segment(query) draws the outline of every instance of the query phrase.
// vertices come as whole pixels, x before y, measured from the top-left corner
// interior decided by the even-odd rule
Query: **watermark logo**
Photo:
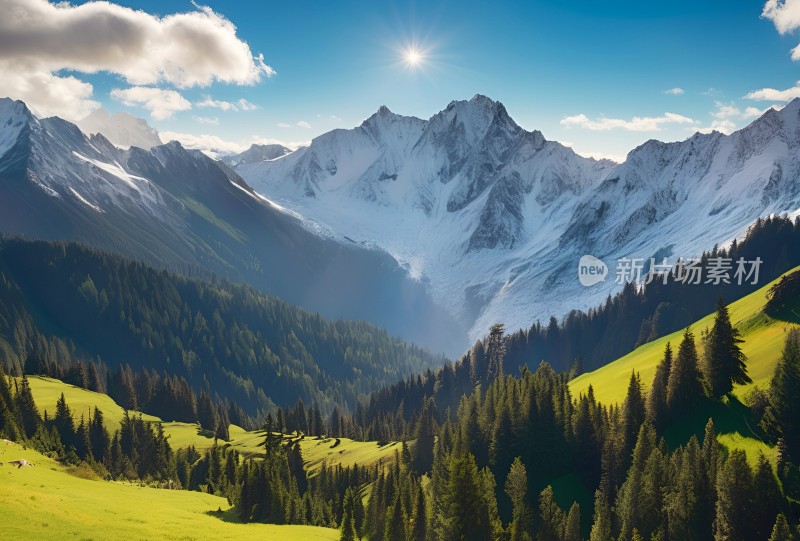
[[[608,273],[608,266],[602,260],[590,255],[585,255],[580,258],[578,269],[578,277],[581,284],[586,287],[592,286],[604,281]]]
[[[648,261],[643,258],[631,258],[623,257],[616,261],[614,282],[620,285],[631,283],[636,284],[649,284],[658,280],[666,285],[671,277],[674,282],[690,285],[755,285],[759,283],[760,269],[763,262],[759,256],[749,261],[742,257],[737,259],[721,257],[678,259],[672,263],[666,257],[659,261],[653,257]],[[579,260],[578,276],[580,283],[586,288],[604,281],[609,272],[608,266],[601,260],[591,255],[585,255]]]

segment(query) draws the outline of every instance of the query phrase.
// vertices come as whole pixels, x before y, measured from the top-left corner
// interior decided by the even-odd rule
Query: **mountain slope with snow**
[[[213,273],[232,280],[246,282],[291,303],[327,316],[370,321],[388,329],[391,333],[450,355],[460,354],[467,345],[465,330],[431,299],[423,286],[409,278],[394,259],[381,250],[325,239],[307,230],[294,214],[258,194],[227,166],[175,141],[146,150],[135,146],[123,151],[100,134],[88,137],[75,125],[56,117],[38,120],[22,103],[0,98],[0,232],[54,240],[77,241],[99,249],[118,253],[158,266],[204,276]]]
[[[501,104],[480,95],[468,101],[454,102],[428,120],[397,115],[383,107],[356,129],[332,131],[315,139],[310,146],[276,160],[236,165],[236,170],[257,191],[305,217],[308,226],[327,235],[382,247],[431,290],[434,297],[471,329],[472,339],[483,335],[491,324],[501,320],[512,328],[598,304],[620,287],[614,283],[614,262],[621,257],[692,257],[739,234],[760,215],[800,209],[798,99],[780,112],[771,110],[747,128],[728,136],[718,133],[698,135],[679,143],[649,142],[631,152],[623,165],[580,157],[567,147],[517,126]],[[612,269],[607,281],[589,289],[577,281],[577,263],[584,253],[603,258]]]

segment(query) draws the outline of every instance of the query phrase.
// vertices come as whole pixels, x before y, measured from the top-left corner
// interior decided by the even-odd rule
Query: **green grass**
[[[702,441],[705,424],[712,417],[718,434],[718,441],[728,449],[744,449],[751,463],[755,463],[759,453],[763,452],[774,464],[777,454],[775,448],[761,441],[750,412],[742,403],[754,387],[767,388],[783,349],[786,332],[797,324],[771,318],[763,312],[767,299],[767,292],[780,278],[747,296],[729,305],[731,321],[740,331],[744,340],[742,348],[748,359],[747,368],[753,383],[734,387],[733,396],[721,403],[707,403],[702,405],[685,420],[665,430],[665,437],[670,447],[684,444],[694,434]],[[644,388],[648,389],[654,377],[657,364],[662,358],[666,343],[670,342],[675,352],[685,331],[681,330],[644,345],[617,360],[594,371],[581,375],[569,384],[574,397],[586,393],[592,384],[596,399],[604,404],[621,403],[625,398],[630,377],[634,369],[640,374]],[[713,312],[690,326],[699,342],[700,333],[712,327],[714,319]]]
[[[112,431],[118,429],[125,410],[108,396],[70,385],[59,380],[32,375],[29,380],[34,399],[42,414],[46,411],[51,417],[54,413],[56,403],[62,392],[77,421],[82,414],[88,419],[89,412],[96,407],[102,411],[108,428]],[[387,463],[394,459],[395,450],[401,451],[400,443],[393,442],[379,447],[376,442],[361,442],[342,437],[339,444],[334,447],[335,439],[331,438],[317,439],[311,435],[299,440],[306,468],[309,472],[319,469],[324,461],[331,465],[351,466],[355,464],[370,466],[380,461]],[[193,445],[201,451],[211,448],[215,439],[203,433],[197,424],[178,422],[165,422],[155,416],[143,414],[143,418],[148,421],[161,423],[173,449],[185,448]],[[219,441],[218,445],[228,445],[246,456],[262,453],[263,449],[260,445],[264,439],[264,431],[247,431],[235,425],[229,427],[230,442]]]
[[[1,447],[2,459],[27,458],[37,466],[19,469],[0,465],[0,522],[2,539],[31,540],[61,540],[65,539],[98,540],[199,540],[204,539],[227,540],[253,539],[298,540],[335,540],[339,538],[338,530],[305,526],[284,526],[238,523],[224,498],[197,492],[162,490],[124,483],[90,480],[71,475],[58,463],[30,450],[24,450],[16,444]]]
[[[754,383],[744,386],[736,386],[733,394],[741,399],[756,385],[766,389],[782,351],[787,330],[797,325],[773,319],[763,313],[767,293],[776,280],[753,293],[729,305],[731,321],[742,333],[742,349],[748,358],[748,372]],[[639,372],[645,389],[649,388],[655,374],[656,366],[661,359],[667,342],[671,343],[676,351],[685,330],[681,330],[641,346],[629,354],[592,372],[586,373],[573,380],[570,385],[573,395],[585,394],[591,384],[598,401],[607,404],[623,402],[632,370]],[[711,328],[714,318],[713,313],[690,325],[698,340],[700,332]]]
[[[37,406],[43,416],[46,411],[52,419],[54,415],[56,403],[62,393],[76,421],[80,420],[81,414],[87,419],[96,406],[103,413],[106,426],[111,430],[117,429],[124,415],[124,409],[106,395],[76,387],[55,379],[36,376],[30,376],[29,383]],[[150,421],[161,421],[156,417],[143,414],[143,419]]]

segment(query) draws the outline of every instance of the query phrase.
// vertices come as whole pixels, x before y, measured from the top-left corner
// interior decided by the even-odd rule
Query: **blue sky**
[[[212,136],[242,144],[261,138],[300,143],[331,129],[354,127],[383,104],[398,113],[428,118],[452,101],[481,93],[503,102],[513,118],[526,129],[540,129],[547,138],[566,142],[582,153],[621,157],[647,139],[677,140],[713,126],[726,132],[745,125],[768,106],[781,105],[796,92],[800,66],[790,55],[800,40],[800,0],[771,0],[778,14],[771,19],[762,17],[765,1],[695,0],[648,1],[400,2],[342,0],[335,2],[255,2],[211,1],[203,3],[236,25],[236,36],[276,72],[252,84],[214,82],[208,86],[172,84],[165,80],[148,86],[176,91],[190,105],[154,120],[142,107],[130,107],[109,92],[133,86],[128,76],[102,71],[89,74],[78,69],[56,72],[92,84],[91,98],[111,111],[126,110],[146,118],[163,133]],[[159,16],[197,10],[187,1],[124,1],[117,4]],[[247,111],[200,106],[207,96],[216,102],[246,100],[258,108]],[[423,60],[413,68],[404,61],[405,51],[416,45]],[[762,88],[776,89],[752,99],[747,95]]]

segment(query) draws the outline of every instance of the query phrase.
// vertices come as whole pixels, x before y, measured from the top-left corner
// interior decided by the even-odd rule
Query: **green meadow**
[[[718,439],[727,449],[737,448],[744,449],[753,463],[761,452],[773,461],[777,457],[775,448],[761,441],[757,433],[749,409],[742,404],[755,386],[766,390],[782,352],[787,332],[795,323],[773,319],[764,313],[768,291],[780,278],[728,306],[731,322],[740,330],[743,340],[742,349],[748,359],[747,368],[753,383],[734,387],[733,395],[720,404],[710,404],[701,408],[684,422],[667,430],[665,434],[668,443],[675,445],[685,443],[692,434],[702,437],[704,427],[709,418],[713,418],[719,435]],[[631,374],[634,370],[640,374],[644,390],[648,389],[654,377],[657,364],[662,359],[666,343],[671,343],[675,352],[684,333],[683,329],[644,345],[617,360],[594,371],[583,374],[569,384],[574,397],[586,393],[591,384],[597,401],[607,404],[621,403],[625,398]],[[700,334],[711,328],[714,318],[713,312],[690,326],[699,345]]]
[[[251,539],[298,540],[336,540],[340,536],[338,530],[306,526],[284,526],[238,523],[226,499],[204,493],[143,487],[127,483],[93,480],[90,472],[83,469],[68,469],[51,459],[13,443],[8,445],[0,444],[0,461],[24,458],[34,463],[36,467],[18,468],[8,465],[0,466],[0,538],[7,539],[64,540],[71,539],[106,541],[155,540],[197,540],[206,539],[229,540]]]

